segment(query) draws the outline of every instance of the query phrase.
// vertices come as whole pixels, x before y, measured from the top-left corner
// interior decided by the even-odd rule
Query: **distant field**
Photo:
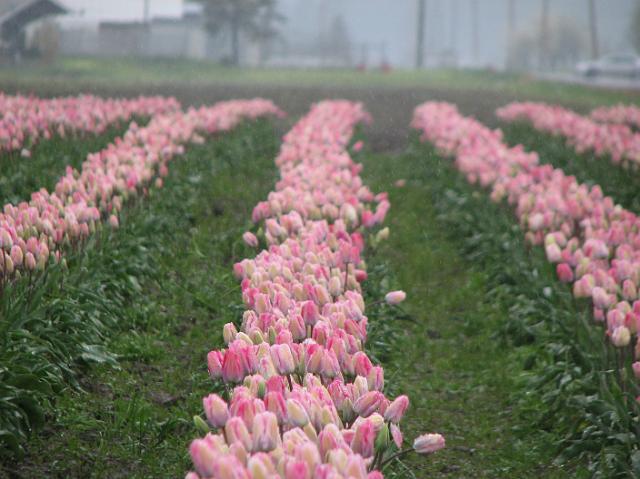
[[[527,75],[474,70],[461,71],[447,70],[429,70],[421,71],[397,70],[389,72],[330,69],[320,70],[286,69],[243,69],[224,67],[212,63],[183,60],[99,59],[93,58],[64,58],[51,65],[35,64],[25,64],[19,67],[11,66],[0,67],[0,87],[38,92],[44,89],[130,88],[135,87],[159,88],[169,85],[214,86],[218,85],[286,87],[361,88],[439,89],[443,90],[482,91],[506,95],[511,98],[545,100],[584,105],[585,108],[598,104],[606,104],[618,102],[640,103],[640,96],[637,92],[604,90],[586,86],[570,85],[557,82],[536,80]]]

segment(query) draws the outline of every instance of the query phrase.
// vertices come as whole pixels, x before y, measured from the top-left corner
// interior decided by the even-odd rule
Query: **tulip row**
[[[153,181],[156,187],[162,187],[162,177],[168,174],[168,161],[183,152],[185,143],[205,141],[201,135],[228,130],[244,119],[268,115],[282,115],[281,111],[268,100],[255,100],[222,102],[212,107],[191,109],[187,112],[175,111],[154,116],[145,128],[132,123],[126,133],[102,151],[88,155],[79,172],[68,168],[51,193],[43,189],[33,193],[29,202],[5,205],[0,216],[0,285],[24,273],[44,269],[49,259],[58,262],[67,247],[76,247],[86,240],[95,229],[101,227],[101,219],[107,217],[111,227],[118,227],[118,215],[124,203],[145,192]]]
[[[598,185],[590,187],[548,165],[540,166],[537,154],[524,152],[521,146],[510,148],[502,142],[502,133],[498,130],[490,130],[475,120],[461,116],[455,106],[444,103],[425,103],[415,110],[412,126],[422,132],[422,138],[433,143],[442,154],[454,157],[456,168],[464,174],[469,183],[492,188],[491,197],[495,202],[506,198],[513,206],[528,241],[533,244],[544,244],[547,259],[555,265],[560,281],[572,284],[575,298],[592,298],[595,321],[606,323],[606,336],[614,346],[621,348],[637,342],[631,360],[640,356],[640,343],[637,337],[640,324],[640,302],[638,292],[640,281],[640,218],[614,203],[610,197],[605,197]],[[634,361],[632,369],[640,376],[640,363]]]
[[[9,151],[22,149],[22,156],[30,156],[29,148],[41,139],[48,139],[55,135],[62,137],[75,133],[103,133],[110,125],[131,120],[134,117],[150,117],[160,114],[175,112],[180,109],[180,105],[175,98],[155,97],[141,97],[133,99],[104,99],[89,95],[48,99],[0,94],[0,151]]]
[[[282,177],[267,200],[256,205],[252,219],[265,225],[258,231],[268,246],[253,259],[245,259],[234,266],[235,275],[241,280],[242,296],[246,307],[239,332],[233,322],[225,325],[222,333],[228,348],[208,353],[208,367],[211,377],[225,386],[225,398],[213,393],[202,400],[208,425],[198,416],[194,419],[209,433],[191,443],[190,452],[196,471],[188,474],[187,478],[290,479],[332,478],[381,479],[381,468],[393,458],[413,450],[426,454],[444,447],[444,439],[439,434],[428,434],[415,439],[414,448],[394,453],[394,445],[400,450],[404,441],[398,425],[410,402],[404,394],[392,401],[383,394],[384,374],[382,367],[373,365],[364,350],[367,338],[367,320],[360,282],[368,277],[360,254],[365,246],[365,231],[383,222],[390,204],[385,193],[374,195],[357,176],[362,167],[352,161],[346,149],[356,124],[369,118],[359,104],[343,101],[325,101],[316,105],[286,136],[276,161]],[[395,304],[405,299],[403,291],[388,293],[386,303]],[[242,235],[248,246],[257,247],[261,242],[253,232]]]
[[[629,127],[623,124],[601,124],[589,118],[558,106],[554,106],[542,103],[525,102],[509,104],[497,110],[496,114],[501,120],[510,122],[517,121],[529,121],[535,129],[545,132],[565,137],[570,145],[580,154],[591,150],[597,155],[609,155],[615,164],[620,164],[625,167],[640,167],[640,135],[635,134]]]
[[[636,128],[640,128],[640,109],[636,106],[620,104],[612,107],[601,107],[594,109],[589,116],[594,120],[601,123],[609,123],[627,125]]]

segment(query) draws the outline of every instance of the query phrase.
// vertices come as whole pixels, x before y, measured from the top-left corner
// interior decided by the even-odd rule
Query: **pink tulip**
[[[259,245],[258,238],[252,232],[246,231],[242,236],[243,240],[249,247],[255,248]]]
[[[376,391],[372,391],[365,394],[356,400],[353,407],[355,412],[362,417],[368,417],[372,414],[377,411],[381,403],[383,396],[380,392]]]
[[[615,328],[611,336],[611,340],[615,347],[623,347],[627,346],[630,342],[631,337],[630,332],[628,328],[624,326],[620,326]]]
[[[406,411],[409,405],[409,398],[405,395],[401,395],[394,400],[389,406],[383,415],[385,420],[396,424],[400,422]]]
[[[416,452],[420,454],[429,454],[437,451],[445,447],[445,441],[444,437],[439,434],[425,434],[418,437],[414,440],[413,447]]]
[[[271,356],[274,364],[279,374],[283,375],[287,375],[292,374],[295,370],[295,365],[293,357],[291,351],[290,347],[286,344],[277,344],[271,347]]]
[[[245,376],[245,370],[241,354],[232,349],[230,349],[225,353],[222,365],[222,379],[226,382],[241,383]]]
[[[397,290],[399,291],[394,291],[387,293],[385,297],[385,301],[390,305],[396,305],[402,302],[406,299],[406,293],[403,291]]]
[[[276,415],[270,412],[263,412],[255,416],[253,420],[252,434],[253,438],[253,446],[252,451],[256,452],[259,451],[268,452],[278,447],[280,440],[280,436],[277,419]]]
[[[223,427],[226,423],[229,417],[229,415],[226,402],[216,394],[211,394],[203,399],[203,403],[204,409],[208,422],[215,428]]]
[[[245,449],[250,450],[252,446],[252,441],[248,430],[243,420],[239,417],[232,417],[226,422],[225,429],[225,434],[228,444],[232,444],[238,442],[243,445]]]
[[[566,263],[559,263],[556,267],[556,271],[559,279],[561,282],[568,283],[572,282],[574,277],[573,272],[570,266]]]
[[[225,357],[218,351],[210,351],[207,356],[208,370],[210,375],[213,380],[217,379],[222,377],[222,363]]]
[[[196,439],[190,444],[190,454],[195,467],[199,474],[205,477],[209,477],[214,475],[216,469],[217,455],[216,451],[214,450],[206,440]]]

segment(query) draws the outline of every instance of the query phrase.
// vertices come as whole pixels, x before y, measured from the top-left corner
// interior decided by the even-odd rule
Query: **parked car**
[[[640,57],[631,53],[616,53],[606,55],[596,60],[580,62],[576,67],[579,74],[588,77],[593,77],[601,75],[618,76],[640,77]]]

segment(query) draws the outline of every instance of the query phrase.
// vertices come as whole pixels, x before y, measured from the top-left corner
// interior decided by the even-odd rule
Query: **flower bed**
[[[570,145],[580,154],[591,150],[597,155],[610,155],[612,161],[625,167],[637,168],[640,164],[640,135],[635,134],[629,127],[623,124],[602,124],[564,108],[542,103],[525,102],[509,104],[497,110],[496,114],[501,120],[510,122],[519,121],[529,121],[535,129],[556,135],[565,137]]]
[[[590,117],[597,122],[605,123],[624,124],[636,128],[640,128],[640,109],[636,106],[619,104],[611,107],[600,107],[595,109],[591,112]]]
[[[491,198],[496,201],[507,200],[513,207],[528,241],[532,244],[544,245],[547,259],[556,265],[557,275],[561,281],[573,284],[573,293],[576,298],[592,299],[594,320],[605,325],[605,338],[619,350],[622,373],[620,377],[622,391],[637,391],[637,385],[628,385],[628,374],[640,375],[638,330],[640,325],[640,303],[638,292],[640,277],[640,219],[634,214],[615,204],[611,198],[604,196],[598,184],[590,187],[548,165],[540,166],[536,152],[528,153],[520,147],[509,148],[502,141],[500,130],[490,130],[474,119],[463,117],[451,104],[428,102],[415,109],[412,126],[422,132],[422,139],[432,142],[441,153],[454,158],[456,168],[472,183],[491,188]]]
[[[253,259],[246,259],[233,266],[240,281],[246,309],[239,329],[231,322],[222,330],[228,349],[208,353],[208,366],[211,377],[225,386],[224,398],[214,393],[202,399],[208,425],[196,415],[196,421],[208,434],[192,442],[190,450],[196,471],[188,474],[187,478],[260,478],[275,477],[298,478],[381,478],[384,464],[411,450],[426,454],[444,447],[444,439],[436,433],[417,437],[413,449],[401,450],[404,441],[398,425],[408,406],[408,398],[402,395],[392,401],[384,395],[384,370],[373,364],[364,351],[367,338],[367,320],[360,284],[368,276],[361,255],[365,245],[366,230],[382,223],[390,204],[385,193],[374,195],[357,176],[362,167],[352,161],[346,149],[356,124],[369,118],[360,105],[344,101],[319,102],[286,136],[276,163],[282,174],[274,192],[254,208],[253,221],[263,224],[258,236],[248,231],[244,236],[245,243],[255,248],[263,240],[267,246]],[[394,305],[404,299],[403,292],[392,292],[385,300]]]
[[[90,95],[82,95],[75,97],[44,99],[33,97],[0,95],[0,151],[22,150],[23,156],[30,156],[29,148],[42,139],[48,139],[55,135],[63,137],[70,134],[85,133],[99,134],[105,131],[110,125],[131,120],[134,117],[149,117],[178,111],[181,105],[173,97],[140,97],[133,99],[104,99]]]
[[[268,115],[282,115],[281,111],[268,100],[254,99],[223,102],[213,106],[190,110],[185,113],[178,111],[154,116],[145,128],[132,123],[125,135],[100,152],[89,155],[79,171],[68,168],[66,174],[60,178],[53,192],[42,190],[33,193],[31,200],[17,205],[6,204],[0,214],[0,285],[24,273],[44,269],[49,260],[59,261],[66,248],[79,248],[106,217],[112,227],[118,227],[118,213],[126,202],[146,192],[151,185],[162,187],[162,177],[168,174],[168,161],[183,153],[185,143],[205,141],[201,134],[211,134],[228,130],[244,119]]]

